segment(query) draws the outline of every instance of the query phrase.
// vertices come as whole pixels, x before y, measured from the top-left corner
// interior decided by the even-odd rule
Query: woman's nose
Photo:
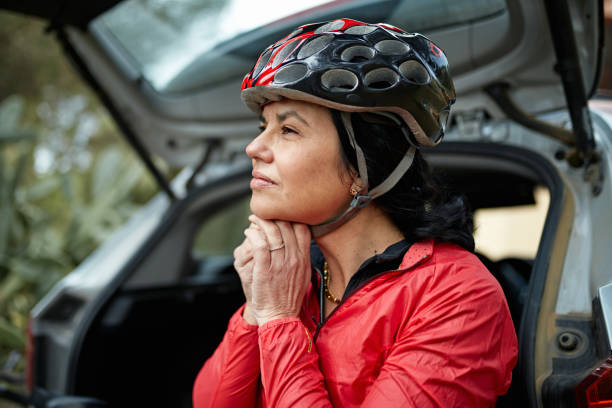
[[[268,144],[265,130],[253,140],[247,145],[246,149],[246,153],[250,158],[255,159],[259,159],[265,162],[271,162],[273,156]]]

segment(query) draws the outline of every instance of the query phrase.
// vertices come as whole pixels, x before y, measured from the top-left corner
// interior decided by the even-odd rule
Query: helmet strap
[[[367,193],[368,189],[368,181],[367,168],[366,164],[365,157],[362,150],[356,141],[352,124],[351,117],[349,112],[342,111],[340,114],[348,136],[348,138],[352,148],[355,150],[358,168],[359,176],[362,182],[362,188],[361,192]]]
[[[393,188],[410,167],[412,164],[416,150],[416,147],[412,144],[405,126],[401,126],[402,132],[409,143],[411,143],[410,147],[396,167],[386,179],[372,190],[368,192],[369,187],[365,157],[362,150],[356,141],[350,117],[350,113],[346,112],[341,112],[341,116],[351,145],[354,149],[356,154],[359,176],[363,184],[363,188],[355,194],[348,208],[341,214],[324,223],[310,227],[312,237],[316,238],[326,234],[336,229],[354,217],[360,210],[368,205],[370,201],[384,194]],[[394,117],[380,112],[394,120]]]

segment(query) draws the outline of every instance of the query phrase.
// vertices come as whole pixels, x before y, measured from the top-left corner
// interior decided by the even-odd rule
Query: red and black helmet
[[[259,114],[263,104],[283,98],[306,101],[347,112],[377,111],[394,113],[400,116],[411,131],[411,143],[417,147],[436,145],[441,141],[450,110],[455,98],[454,86],[448,71],[448,62],[442,50],[420,33],[408,33],[387,23],[369,24],[349,19],[338,19],[328,22],[304,25],[263,51],[252,70],[244,77],[241,96],[249,108]]]

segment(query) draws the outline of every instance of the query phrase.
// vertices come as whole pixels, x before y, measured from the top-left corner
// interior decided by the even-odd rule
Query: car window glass
[[[543,187],[535,187],[534,192],[535,204],[495,208],[484,208],[476,210],[474,214],[474,221],[476,252],[484,255],[492,261],[508,258],[534,259],[536,255],[550,201],[549,191]]]
[[[157,90],[163,90],[168,82],[200,55],[210,51],[218,44],[235,36],[289,15],[302,11],[307,8],[330,2],[327,0],[311,0],[307,3],[286,1],[274,1],[271,7],[255,6],[251,0],[211,0],[207,1],[195,0],[170,1],[148,0],[132,0],[123,2],[98,18],[112,34],[120,45],[136,60],[144,75]]]
[[[90,28],[105,46],[113,48],[111,54],[116,58],[122,58],[159,92],[183,90],[190,85],[213,84],[235,73],[244,73],[253,64],[253,58],[275,38],[298,25],[308,22],[327,20],[340,17],[384,19],[388,23],[400,25],[410,31],[421,31],[475,21],[505,11],[505,0],[406,0],[400,1],[378,0],[311,0],[307,2],[298,2],[282,0],[264,0],[254,3],[250,0],[128,0],[122,2],[93,21]],[[187,82],[184,78],[186,71],[191,76]],[[250,46],[245,48],[243,43],[247,38]],[[377,17],[372,15],[373,10],[381,14]],[[363,10],[369,10],[365,16]]]
[[[247,218],[250,213],[249,202],[250,204],[250,195],[248,195],[227,206],[226,206],[207,218],[197,231],[192,249],[192,256],[196,259],[201,259],[207,257],[217,257],[232,256],[234,248],[238,246],[244,239],[243,231],[248,227],[249,223]]]

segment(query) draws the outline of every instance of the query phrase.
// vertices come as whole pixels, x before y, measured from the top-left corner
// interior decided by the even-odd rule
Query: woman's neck
[[[379,207],[372,203],[361,211],[352,219],[337,229],[329,233],[315,239],[315,241],[321,250],[328,264],[330,276],[330,288],[333,293],[341,296],[347,286],[350,279],[364,261],[374,255],[382,253],[387,247],[403,239],[403,235],[387,215]]]

